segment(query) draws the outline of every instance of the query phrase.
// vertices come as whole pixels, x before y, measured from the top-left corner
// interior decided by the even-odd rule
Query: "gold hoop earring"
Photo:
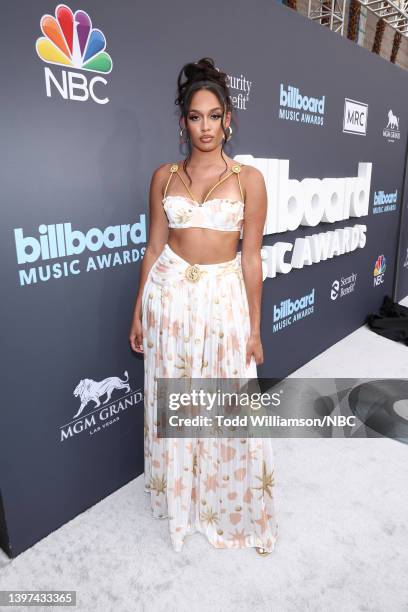
[[[180,142],[181,144],[184,143],[188,142],[188,135],[187,133],[187,138],[184,139],[183,137],[183,133],[185,128],[182,127],[179,132]]]
[[[229,131],[230,130],[229,134],[226,139],[226,141],[229,141],[231,139],[232,135],[232,127],[230,126],[228,126]]]

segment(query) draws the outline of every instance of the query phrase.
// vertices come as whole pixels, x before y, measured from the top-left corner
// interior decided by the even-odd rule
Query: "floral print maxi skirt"
[[[273,552],[278,530],[274,504],[274,462],[271,438],[161,438],[157,436],[157,378],[202,377],[258,378],[256,364],[253,355],[248,368],[245,363],[246,344],[250,331],[248,303],[239,254],[232,261],[215,264],[198,264],[192,272],[189,263],[177,254],[166,244],[148,274],[142,296],[142,318],[144,362],[144,487],[150,498],[152,515],[157,518],[168,518],[171,543],[175,551],[181,551],[186,536],[200,531],[215,548],[261,547]],[[198,281],[195,275],[197,268],[201,272]]]

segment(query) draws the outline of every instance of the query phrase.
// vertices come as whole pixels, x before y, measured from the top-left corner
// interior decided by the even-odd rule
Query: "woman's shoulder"
[[[241,162],[237,162],[241,165],[241,173],[243,173],[249,180],[253,179],[254,180],[258,180],[263,179],[263,173],[259,169],[254,166],[247,164],[242,164]]]
[[[159,178],[169,174],[182,167],[183,162],[177,161],[173,161],[171,162],[163,163],[154,170],[153,175],[157,176]]]
[[[246,195],[250,193],[256,192],[260,190],[263,191],[266,187],[265,179],[263,173],[257,168],[248,164],[242,164],[241,170],[240,172],[242,185],[245,191]]]
[[[241,167],[240,172],[241,175],[250,180],[259,180],[264,177],[263,176],[262,172],[255,167],[256,166],[252,166],[249,164],[244,164],[238,160],[234,163],[239,165]]]
[[[257,176],[261,178],[262,174],[261,171],[256,168],[256,167],[246,163],[241,162],[240,160],[236,160],[232,159],[231,161],[230,168],[233,170],[238,167],[240,175],[244,178],[250,178],[255,177],[255,181]]]
[[[171,172],[171,168],[176,164],[174,162],[170,162],[168,163],[164,163],[160,165],[153,170],[152,177],[152,181],[154,182],[159,181],[157,182],[162,182],[165,178],[169,176]]]

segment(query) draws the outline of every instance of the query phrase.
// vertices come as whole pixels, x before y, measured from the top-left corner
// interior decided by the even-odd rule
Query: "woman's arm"
[[[267,210],[267,192],[263,175],[257,168],[250,166],[245,166],[245,196],[244,228],[241,252],[241,261],[243,274],[248,300],[250,319],[250,339],[260,340],[260,330],[261,302],[263,285],[262,274],[262,266],[260,252],[262,246],[263,234]]]
[[[143,259],[141,263],[138,289],[134,307],[130,336],[131,345],[133,350],[138,350],[141,344],[140,330],[136,330],[137,321],[141,321],[141,302],[145,283],[150,270],[162,251],[164,246],[168,239],[169,228],[162,201],[163,196],[162,191],[163,186],[169,171],[169,164],[163,164],[155,170],[152,176],[149,193],[149,232],[147,245]],[[138,347],[135,341],[135,333],[140,337],[136,339]]]

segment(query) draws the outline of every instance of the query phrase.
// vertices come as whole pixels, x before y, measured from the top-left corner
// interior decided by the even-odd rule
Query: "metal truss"
[[[359,0],[359,2],[378,17],[382,19],[391,27],[406,37],[408,36],[408,0]]]
[[[336,1],[338,0],[308,0],[308,18],[312,20],[317,21],[322,25],[328,27],[333,31],[338,32],[342,35],[344,31],[345,9],[346,0]]]
[[[408,38],[408,0],[358,0],[360,4],[376,15],[379,19],[383,19],[385,23]],[[344,34],[345,6],[346,0],[308,0],[308,18],[317,21],[321,24],[342,35]]]

